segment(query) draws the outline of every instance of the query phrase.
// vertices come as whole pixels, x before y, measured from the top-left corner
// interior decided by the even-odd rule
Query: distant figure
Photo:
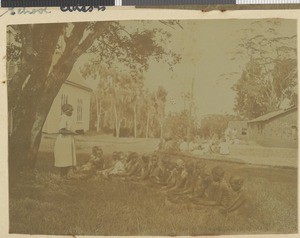
[[[72,105],[68,104],[64,104],[62,107],[62,115],[59,124],[59,134],[55,142],[54,148],[55,166],[61,168],[61,178],[67,178],[70,168],[76,166],[76,154],[74,138],[73,136],[77,134],[74,130],[73,126],[73,122],[71,117],[73,113],[73,109]]]
[[[188,152],[189,151],[189,147],[187,141],[187,140],[185,137],[184,140],[181,142],[179,148],[181,153],[182,152]]]
[[[168,138],[170,139],[166,140],[165,147],[165,151],[173,153],[179,152],[180,150],[178,141],[172,138]]]
[[[232,133],[232,138],[230,139],[235,140],[237,138],[237,134],[238,132],[236,128],[233,128]]]
[[[230,127],[226,128],[226,129],[224,133],[224,135],[226,142],[229,142],[231,139],[231,128]]]
[[[219,153],[219,148],[220,150],[218,143],[220,142],[216,141],[212,141],[211,144],[210,148],[210,152],[215,153]]]
[[[207,154],[211,152],[211,144],[213,143],[209,142],[205,142],[201,144],[198,147],[192,151],[192,154],[197,155],[203,155]]]
[[[155,152],[164,151],[165,149],[165,139],[161,139],[157,146],[156,147],[154,151]]]
[[[229,147],[229,143],[230,142],[226,141],[226,139],[222,139],[224,140],[219,144],[220,150],[220,154],[223,155],[228,155],[230,154]]]

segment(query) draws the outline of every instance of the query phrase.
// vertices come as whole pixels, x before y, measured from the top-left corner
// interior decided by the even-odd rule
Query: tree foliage
[[[196,118],[192,118],[192,122],[190,124],[190,119],[191,121],[189,110],[186,109],[179,112],[173,113],[169,113],[169,114],[166,120],[166,131],[167,137],[173,138],[176,139],[187,139],[188,135],[188,128],[191,127],[191,131],[190,129],[192,139],[196,134],[197,136],[199,131],[198,130],[197,123],[195,119]]]
[[[219,139],[223,137],[225,131],[228,126],[228,122],[234,120],[239,120],[240,118],[234,115],[210,115],[208,116],[207,116],[201,120],[201,126],[199,132],[200,136],[206,139],[210,139],[214,138],[215,139]]]
[[[256,21],[251,24],[251,27],[243,30],[243,37],[240,42],[238,50],[234,54],[234,60],[243,58],[247,62],[238,81],[234,84],[233,89],[236,93],[235,111],[242,116],[249,119],[257,117],[261,115],[278,109],[283,101],[289,100],[291,105],[296,104],[297,92],[296,88],[297,84],[297,64],[296,35],[288,36],[280,36],[279,32],[281,25],[280,20],[271,20],[267,21]]]

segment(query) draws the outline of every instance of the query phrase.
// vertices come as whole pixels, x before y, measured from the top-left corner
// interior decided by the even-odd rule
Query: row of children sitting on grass
[[[117,177],[127,181],[144,181],[157,187],[162,192],[166,194],[166,200],[171,203],[180,204],[189,203],[201,206],[218,206],[221,212],[225,214],[235,211],[244,212],[248,204],[243,187],[244,181],[240,176],[232,175],[228,182],[224,179],[225,172],[223,168],[219,166],[214,167],[211,171],[208,171],[206,164],[201,161],[177,159],[175,162],[165,159],[160,159],[157,154],[139,156],[136,152],[131,152],[126,154],[122,152],[113,152],[112,157],[112,166],[105,168],[105,162],[103,156],[103,152],[99,147],[94,147],[92,153],[91,158],[88,163],[82,166],[78,171],[87,174],[96,174],[105,178]]]

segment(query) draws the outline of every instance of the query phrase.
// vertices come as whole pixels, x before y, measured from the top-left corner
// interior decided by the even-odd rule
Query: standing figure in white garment
[[[76,155],[74,137],[77,133],[73,130],[73,122],[72,117],[73,109],[72,105],[68,104],[64,104],[62,107],[62,114],[59,125],[59,134],[56,140],[54,148],[55,166],[61,168],[61,176],[66,179],[71,167],[76,166]]]

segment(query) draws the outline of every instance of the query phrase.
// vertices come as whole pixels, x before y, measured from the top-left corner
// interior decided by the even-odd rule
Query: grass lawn
[[[62,180],[58,175],[58,171],[53,166],[53,156],[52,152],[45,150],[39,154],[36,176],[25,176],[15,185],[10,190],[10,233],[73,235],[190,235],[276,233],[297,233],[297,169],[257,167],[248,165],[216,161],[206,161],[208,168],[220,164],[226,171],[226,180],[232,173],[242,175],[245,179],[245,187],[253,205],[253,212],[251,216],[246,214],[242,215],[232,214],[225,216],[220,214],[217,209],[206,207],[196,207],[186,204],[178,205],[166,203],[164,194],[159,189],[148,184],[141,184],[123,181],[117,179],[107,180],[97,177],[82,179]],[[88,160],[89,156],[88,152],[84,150],[78,150],[78,163],[82,164]]]

